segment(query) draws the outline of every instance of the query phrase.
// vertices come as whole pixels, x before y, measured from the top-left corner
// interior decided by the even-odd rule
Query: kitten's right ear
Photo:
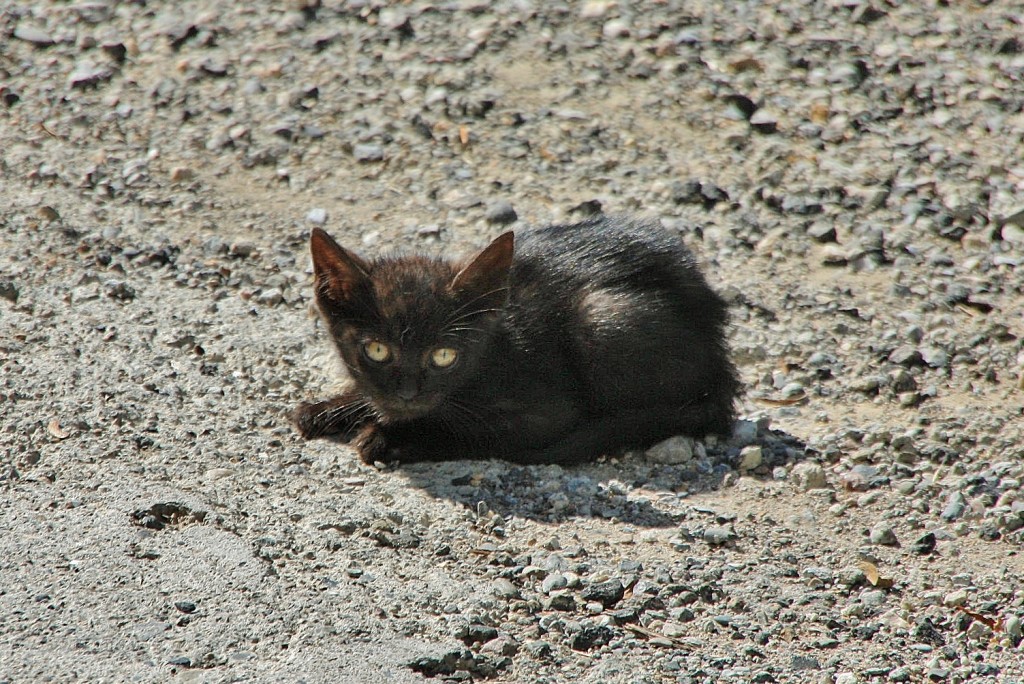
[[[310,247],[314,268],[315,282],[314,286],[317,296],[335,302],[342,302],[348,300],[357,287],[369,280],[369,266],[361,257],[341,247],[331,236],[321,229],[314,227],[310,239]]]
[[[490,244],[474,257],[457,274],[450,286],[453,291],[476,291],[487,297],[503,298],[508,285],[508,280],[514,252],[514,234],[510,231],[494,239]]]

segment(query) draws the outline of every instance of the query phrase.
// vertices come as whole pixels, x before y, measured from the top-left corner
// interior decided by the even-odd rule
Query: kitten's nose
[[[399,386],[396,392],[397,396],[402,400],[409,401],[416,397],[418,393],[418,388],[414,382],[405,382]]]

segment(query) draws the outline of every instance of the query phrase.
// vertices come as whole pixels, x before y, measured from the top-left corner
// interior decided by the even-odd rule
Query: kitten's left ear
[[[499,236],[465,265],[454,278],[450,286],[452,291],[469,291],[482,298],[493,297],[503,302],[508,286],[509,274],[514,252],[514,233],[510,231]]]
[[[331,236],[321,229],[315,227],[311,233],[310,246],[315,278],[315,289],[318,299],[339,303],[349,300],[358,289],[369,282],[369,267],[365,261],[356,254],[341,247]]]

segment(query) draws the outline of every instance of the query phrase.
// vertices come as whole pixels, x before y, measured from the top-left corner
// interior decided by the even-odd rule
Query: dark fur
[[[312,237],[318,306],[352,378],[350,391],[328,400],[299,407],[295,419],[304,437],[334,435],[354,442],[365,462],[499,457],[522,463],[576,463],[628,448],[644,448],[673,435],[729,434],[734,418],[733,400],[740,386],[725,346],[726,305],[709,287],[680,239],[649,223],[601,217],[572,225],[549,226],[516,235],[504,234],[474,258],[460,264],[419,256],[365,260],[341,248],[321,230]],[[402,353],[386,365],[370,363],[362,353],[363,340],[384,340]],[[459,349],[459,360],[450,370],[435,369],[422,360],[437,346]]]

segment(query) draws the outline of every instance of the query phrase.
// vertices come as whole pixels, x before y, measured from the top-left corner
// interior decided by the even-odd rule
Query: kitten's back
[[[551,226],[519,234],[513,267],[510,309],[513,327],[522,340],[548,339],[560,342],[546,347],[545,353],[557,353],[574,368],[574,380],[596,414],[625,405],[657,407],[709,406],[707,432],[727,432],[730,428],[738,382],[725,345],[726,305],[708,286],[693,256],[678,237],[655,224],[636,220],[601,217],[571,225]]]

